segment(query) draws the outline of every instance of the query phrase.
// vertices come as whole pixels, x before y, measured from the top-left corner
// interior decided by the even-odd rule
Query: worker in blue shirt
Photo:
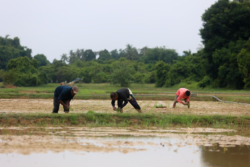
[[[59,86],[55,89],[54,94],[54,108],[52,113],[58,113],[59,108],[60,104],[63,105],[64,111],[66,113],[70,112],[69,111],[70,103],[71,99],[73,99],[73,98],[78,92],[78,88],[77,86],[69,87],[71,86],[62,85],[64,86]]]

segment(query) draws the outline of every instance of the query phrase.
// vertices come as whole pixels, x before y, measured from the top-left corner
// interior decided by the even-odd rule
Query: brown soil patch
[[[173,101],[145,100],[139,100],[136,102],[141,106],[143,113],[165,113],[186,114],[209,115],[221,115],[244,116],[250,116],[250,105],[246,105],[225,103],[209,101],[203,102],[205,101],[191,101],[190,109],[183,105],[178,103],[177,104],[175,109],[172,108]],[[47,99],[0,99],[0,113],[4,112],[7,113],[51,113],[53,109],[53,100]],[[72,100],[70,108],[70,113],[85,113],[90,110],[101,113],[117,113],[113,110],[109,100]],[[123,110],[124,113],[137,113],[137,111],[128,103]],[[155,106],[160,104],[166,106],[166,108],[155,108]],[[59,113],[64,114],[62,105],[60,107]]]
[[[83,142],[71,137],[64,137],[64,138],[52,136],[39,136],[34,135],[30,136],[0,136],[0,140],[3,142],[0,142],[0,153],[13,153],[15,152],[21,154],[27,155],[31,153],[45,153],[49,151],[58,152],[62,152],[66,150],[73,152],[79,151],[90,152],[105,152],[105,153],[118,151],[125,154],[127,153],[140,151],[144,151],[146,149],[127,148],[115,147],[113,146],[122,145],[122,143],[118,144],[120,143],[115,142],[110,144],[106,144],[102,146],[91,143],[85,142]]]
[[[11,85],[5,85],[5,88],[19,88],[17,86]]]
[[[201,145],[207,147],[217,145],[220,147],[233,147],[237,146],[250,145],[250,138],[236,135],[234,136],[228,136],[219,134],[209,135],[201,135],[188,132],[197,132],[204,131],[208,133],[215,133],[229,131],[228,129],[197,128],[192,128],[149,130],[137,130],[135,129],[131,130],[120,128],[79,128],[74,128],[70,127],[60,128],[51,127],[45,128],[30,128],[12,127],[10,128],[0,128],[3,132],[0,136],[0,153],[17,153],[26,155],[32,153],[45,153],[49,151],[58,152],[62,152],[66,150],[73,152],[83,151],[86,152],[102,152],[106,153],[111,152],[120,152],[124,154],[134,152],[143,151],[147,150],[148,146],[153,147],[172,147],[173,145],[181,147],[192,145]],[[143,140],[149,137],[166,138],[166,142],[162,142],[155,140]],[[127,138],[114,138],[120,134],[125,135],[129,134],[134,137],[132,141]],[[10,132],[15,130],[16,132],[25,131],[28,135],[14,135]],[[180,132],[187,132],[184,134],[172,133],[173,130]],[[110,138],[100,138],[105,135],[108,136],[114,136]],[[171,138],[175,138],[175,143],[169,142]],[[141,137],[134,140],[137,136]],[[136,147],[140,145],[140,149]],[[36,131],[36,134],[32,133]]]

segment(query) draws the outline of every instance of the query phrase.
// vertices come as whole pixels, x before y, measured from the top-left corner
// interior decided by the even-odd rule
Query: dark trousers
[[[54,97],[53,103],[54,105],[53,113],[58,113],[60,105],[59,101],[57,100],[58,99]],[[63,105],[64,109],[64,112],[69,112],[69,111],[68,109],[67,111]],[[62,100],[64,104],[65,103],[66,105],[67,100]]]
[[[128,100],[131,105],[136,109],[141,109],[134,97],[132,97],[132,100]],[[123,100],[118,100],[118,107],[120,107],[121,109],[123,102]]]

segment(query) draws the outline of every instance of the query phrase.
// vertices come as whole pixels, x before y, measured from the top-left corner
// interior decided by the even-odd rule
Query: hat
[[[78,93],[78,87],[77,86],[73,86],[72,89],[75,95],[76,94]]]

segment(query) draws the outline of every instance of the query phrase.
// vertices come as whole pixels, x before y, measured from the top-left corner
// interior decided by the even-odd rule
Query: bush
[[[211,80],[210,77],[206,76],[198,83],[198,85],[199,87],[204,88],[209,85],[211,84]]]
[[[97,73],[94,77],[93,75],[93,82],[96,83],[104,83],[109,81],[109,77],[106,73],[102,72],[99,72],[101,73]]]
[[[133,77],[133,81],[136,83],[144,83],[145,78],[145,74],[137,72]]]

